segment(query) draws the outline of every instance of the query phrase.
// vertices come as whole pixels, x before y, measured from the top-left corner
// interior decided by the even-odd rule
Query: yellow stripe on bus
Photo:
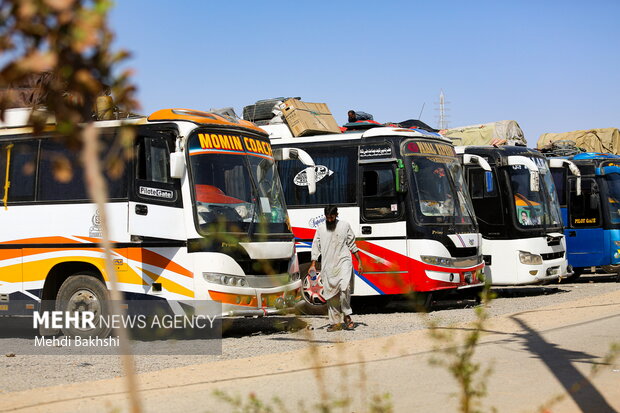
[[[142,268],[139,268],[141,271],[154,281],[160,283],[165,290],[170,292],[189,297],[194,297],[194,292],[160,275]]]
[[[23,282],[44,281],[52,268],[56,265],[68,262],[75,262],[91,264],[101,273],[106,281],[109,281],[109,277],[106,274],[104,269],[105,265],[103,258],[99,258],[83,256],[64,256],[37,260],[23,263]],[[121,271],[117,273],[119,282],[130,284],[134,284],[143,285],[143,280],[137,273],[130,271]]]

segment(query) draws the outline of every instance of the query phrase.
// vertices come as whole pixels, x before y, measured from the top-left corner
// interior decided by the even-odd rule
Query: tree
[[[128,82],[131,74],[128,70],[115,77],[114,67],[128,57],[127,51],[111,52],[110,47],[113,37],[107,26],[107,15],[112,3],[105,0],[0,0],[0,54],[5,61],[0,73],[0,116],[3,120],[6,108],[26,105],[36,109],[31,112],[31,121],[36,131],[40,131],[47,121],[49,113],[55,116],[55,127],[68,147],[81,151],[90,195],[97,204],[102,219],[103,235],[101,243],[104,248],[106,257],[106,272],[112,283],[112,311],[119,314],[118,303],[120,296],[116,284],[116,275],[111,260],[111,247],[107,233],[105,211],[106,189],[100,166],[97,133],[93,125],[96,101],[113,94],[116,105],[129,113],[138,106],[133,96],[136,88]],[[128,341],[125,330],[120,331],[123,360],[133,412],[140,411],[133,370],[133,361],[129,354]]]
[[[113,69],[130,55],[124,50],[113,53],[109,48],[114,37],[107,27],[106,17],[112,2],[101,0],[2,0],[0,7],[0,48],[1,56],[8,56],[8,61],[0,71],[0,88],[5,89],[0,98],[0,114],[8,107],[28,103],[35,107],[44,107],[55,115],[59,131],[73,139],[79,135],[80,124],[93,120],[93,108],[98,97],[112,94],[118,107],[131,111],[138,106],[134,98],[135,87],[128,82],[131,74],[128,70],[115,77]],[[41,126],[40,119],[33,119],[35,126]],[[24,89],[31,89],[29,97]]]

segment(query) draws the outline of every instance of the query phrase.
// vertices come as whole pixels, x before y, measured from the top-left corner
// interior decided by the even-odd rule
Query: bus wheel
[[[433,300],[433,296],[432,292],[414,292],[412,298],[412,302],[415,312],[429,312],[432,306]]]
[[[602,267],[603,271],[610,274],[616,274],[620,273],[620,265],[605,265],[603,266]]]
[[[100,316],[107,316],[108,312],[108,292],[104,284],[92,275],[81,274],[77,274],[69,277],[64,281],[59,290],[56,299],[56,310],[73,314],[75,312],[79,313],[87,311],[94,313],[94,320],[92,323],[82,322],[83,318],[79,317],[77,325],[66,326],[61,330],[66,336],[89,337],[99,337],[104,338],[109,335],[111,328],[100,322]]]
[[[320,273],[317,273],[319,277],[316,285],[312,285],[311,281],[308,274],[308,270],[310,266],[310,263],[305,263],[300,265],[300,274],[302,278],[302,299],[297,306],[298,310],[304,314],[311,315],[323,315],[327,314],[327,305],[322,296],[323,289],[322,282],[320,279]],[[321,270],[318,264],[317,265],[317,270]]]

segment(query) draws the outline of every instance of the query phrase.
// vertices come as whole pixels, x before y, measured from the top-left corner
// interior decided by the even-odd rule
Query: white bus
[[[127,161],[124,175],[108,176],[109,202],[105,205],[113,248],[113,260],[125,299],[210,300],[221,302],[223,316],[250,316],[271,314],[293,306],[300,298],[301,285],[294,241],[270,143],[265,132],[249,122],[224,117],[211,113],[182,109],[165,109],[148,116],[118,121],[97,121],[96,126],[105,145],[112,145],[123,123],[135,126],[134,159]],[[24,109],[10,109],[0,128],[0,179],[3,196],[0,212],[0,314],[9,310],[14,314],[36,309],[41,300],[65,300],[69,310],[85,303],[95,307],[108,297],[109,277],[104,268],[99,212],[87,195],[78,153],[68,149],[56,139],[52,132],[34,135],[26,123],[29,112]],[[60,174],[53,171],[63,161],[73,165]],[[285,151],[287,157],[297,153],[293,150]],[[107,156],[115,148],[108,147]]]
[[[516,146],[458,146],[456,151],[464,157],[465,174],[482,237],[482,250],[485,261],[485,278],[493,285],[518,285],[544,283],[560,279],[569,275],[560,209],[553,179],[546,158],[539,152],[528,148]],[[488,170],[492,171],[493,184],[489,185]]]
[[[480,249],[480,236],[469,196],[465,188],[461,165],[450,140],[436,133],[415,129],[388,127],[376,127],[363,131],[354,131],[338,134],[293,137],[286,125],[261,126],[267,130],[274,148],[294,146],[307,152],[316,163],[316,193],[310,194],[305,189],[305,172],[299,163],[279,162],[278,166],[295,236],[302,277],[306,275],[310,260],[310,248],[317,226],[325,219],[323,209],[328,203],[338,206],[340,218],[350,223],[355,234],[364,268],[364,274],[355,273],[351,288],[354,296],[415,294],[417,303],[428,307],[436,293],[482,286],[481,277],[484,265]],[[308,303],[320,306],[324,303],[319,291],[304,278],[303,296]]]

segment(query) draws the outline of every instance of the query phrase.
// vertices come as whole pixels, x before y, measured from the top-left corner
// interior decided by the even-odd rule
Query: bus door
[[[567,189],[568,185],[568,178],[567,169],[562,167],[553,167],[555,168],[550,168],[556,189],[556,191],[560,208],[563,225],[566,229],[569,225],[568,210],[567,201],[568,193]],[[566,232],[565,234],[567,237],[568,235]]]
[[[0,220],[1,235],[0,258],[0,315],[6,314],[9,308],[14,315],[15,306],[8,306],[10,299],[23,299],[22,292],[30,287],[24,288],[23,281],[23,249],[10,247],[13,242],[19,243],[20,239],[25,238],[22,233],[30,231],[38,226],[40,221],[36,219],[24,220],[25,214],[29,207],[17,207],[8,205],[12,203],[34,201],[35,190],[35,168],[37,157],[39,140],[0,143],[0,192],[2,200]],[[26,228],[22,225],[14,225],[18,222],[30,223],[30,228]]]
[[[581,193],[581,174],[577,166],[572,162],[568,160],[560,158],[549,159],[549,164],[556,190],[560,207],[562,220],[564,227],[568,227],[567,189],[567,185],[568,169],[575,177],[575,195],[579,196]]]
[[[361,159],[360,164],[361,193],[360,208],[360,225],[358,243],[368,261],[364,261],[364,273],[362,277],[369,287],[381,294],[403,294],[411,291],[411,285],[406,258],[407,254],[405,210],[403,201],[404,197],[397,192],[397,177],[399,176],[396,161],[364,163]],[[356,285],[355,290],[356,294],[364,294],[360,291],[360,286]]]
[[[572,176],[569,180],[569,197],[568,201],[569,209],[568,216],[569,220],[566,239],[569,263],[577,268],[601,265],[605,263],[607,248],[605,248],[599,191],[596,181],[592,178],[582,178],[581,187],[581,194],[577,194],[578,183]]]
[[[183,205],[180,184],[180,180],[171,178],[170,173],[170,154],[174,149],[174,137],[171,131],[167,134],[153,131],[147,128],[142,128],[138,135],[136,145],[137,154],[135,161],[133,187],[130,192],[129,209],[129,232],[131,236],[178,240],[187,240],[184,222]]]

